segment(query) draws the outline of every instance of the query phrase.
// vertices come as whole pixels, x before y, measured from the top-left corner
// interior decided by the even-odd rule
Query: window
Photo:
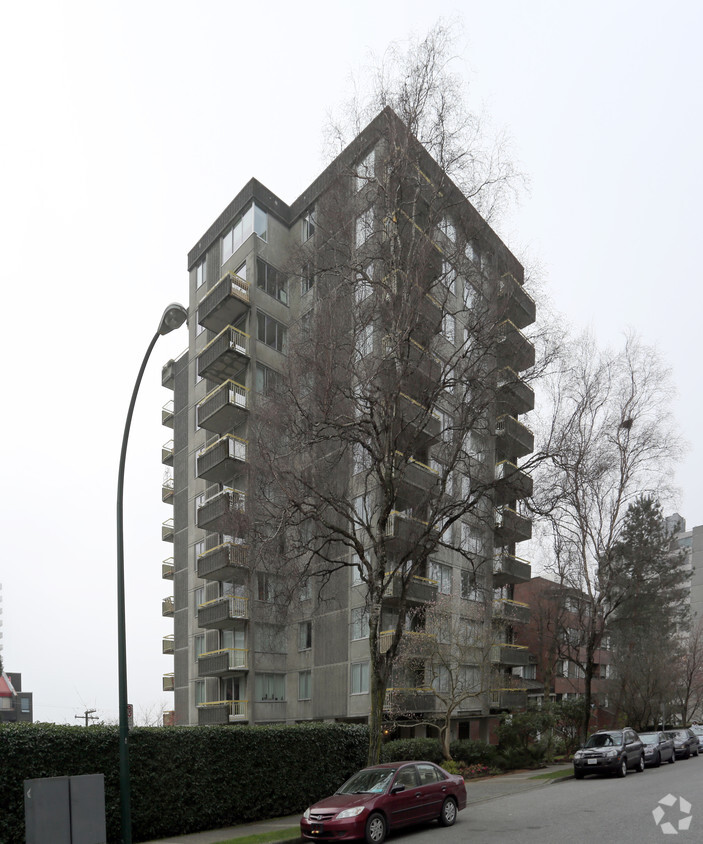
[[[446,413],[436,408],[434,412],[435,412],[440,419],[441,438],[444,443],[452,443],[453,433],[453,425],[452,418]]]
[[[207,282],[207,265],[206,260],[204,257],[195,269],[196,284],[196,288],[200,288],[204,284]]]
[[[316,279],[312,264],[307,263],[303,265],[301,272],[301,295],[304,295],[313,289]]]
[[[354,442],[352,445],[352,474],[354,475],[364,471],[368,471],[371,467],[372,457],[370,453],[364,445],[360,442]]]
[[[482,590],[478,584],[476,576],[474,572],[466,570],[462,570],[461,575],[461,597],[466,600],[479,601],[483,600]]]
[[[287,278],[281,272],[261,259],[257,257],[256,261],[257,271],[257,287],[265,292],[265,293],[288,306]]]
[[[199,587],[194,590],[193,596],[194,600],[194,607],[197,613],[198,607],[204,603],[205,599],[205,587]]]
[[[311,699],[311,670],[299,672],[298,679],[298,700],[307,700]]]
[[[362,273],[357,273],[356,283],[354,291],[355,301],[357,305],[366,299],[373,292],[373,287],[371,279],[373,278],[373,265],[369,265]]]
[[[368,693],[369,689],[369,662],[352,663],[351,668],[351,693],[354,694]]]
[[[357,359],[360,359],[370,354],[373,349],[373,324],[369,324],[360,329],[356,337],[355,350]]]
[[[194,659],[196,664],[200,655],[205,652],[205,634],[196,634],[193,638]]]
[[[455,318],[453,315],[445,313],[442,319],[442,334],[452,345],[455,341]]]
[[[205,493],[201,493],[196,495],[194,499],[194,514],[197,525],[197,517],[199,508],[204,504],[205,500]],[[196,469],[197,472],[197,466]]]
[[[206,687],[205,680],[199,679],[194,681],[195,705],[197,706],[202,705],[206,703]]]
[[[264,673],[260,673],[255,675],[255,693],[257,701],[281,701],[285,700],[285,674]]]
[[[474,306],[476,295],[476,291],[475,289],[468,280],[464,280],[463,289],[463,299],[464,305],[467,310],[471,310]]]
[[[257,339],[267,345],[282,353],[286,352],[287,330],[285,326],[263,312],[259,311],[257,314]]]
[[[255,388],[257,393],[264,394],[270,393],[282,382],[282,375],[277,371],[257,362],[256,366],[255,381]]]
[[[30,699],[24,696],[20,698],[20,711],[23,713],[30,713]]]
[[[442,282],[449,291],[454,294],[456,291],[456,283],[457,273],[452,264],[447,261],[443,261],[442,272]]]
[[[352,586],[358,585],[362,583],[361,561],[357,553],[353,551],[351,556],[352,582]]]
[[[255,205],[251,205],[225,234],[222,239],[222,265],[226,262],[239,247],[252,233],[256,233],[262,240],[267,241],[267,213]]]
[[[276,577],[266,572],[257,572],[257,597],[259,601],[267,602],[271,603],[275,601],[278,595],[278,590],[279,584]]]
[[[194,566],[197,572],[198,558],[206,551],[205,545],[205,541],[199,541],[194,544],[193,548]]]
[[[437,581],[438,587],[438,593],[447,595],[451,594],[452,578],[452,570],[450,566],[432,561],[430,563],[430,579]]]
[[[312,646],[312,620],[308,620],[299,623],[298,630],[298,650],[310,650]]]
[[[369,621],[368,610],[364,607],[359,607],[351,609],[351,640],[358,640],[368,638],[369,634]]]
[[[310,208],[304,215],[302,219],[302,224],[301,237],[303,242],[307,241],[314,235],[315,227],[314,208]]]
[[[477,530],[470,525],[462,522],[461,525],[461,531],[460,546],[461,550],[473,554],[479,554],[481,549],[481,542]]]
[[[449,218],[445,216],[440,222],[439,227],[440,231],[453,243],[457,242],[456,241],[456,230],[453,224]]]
[[[312,583],[310,578],[307,578],[300,586],[299,598],[301,601],[310,600],[312,597]]]
[[[472,241],[466,241],[464,252],[468,260],[472,262],[476,262],[478,254],[477,249]]]
[[[373,208],[368,208],[357,217],[355,227],[355,243],[358,250],[373,234],[374,221],[373,214]]]
[[[375,166],[375,149],[374,147],[357,166],[356,185],[357,192],[360,190],[374,178]]]

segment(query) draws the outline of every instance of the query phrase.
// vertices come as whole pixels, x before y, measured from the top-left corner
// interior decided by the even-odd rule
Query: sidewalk
[[[567,769],[571,770],[572,766],[562,764],[549,766],[541,769],[517,772],[476,780],[470,780],[466,782],[467,798],[467,808],[474,804],[480,803],[506,796],[540,788],[554,781],[547,779],[530,779],[534,776],[552,772],[556,774]],[[147,842],[143,844],[213,844],[233,838],[241,838],[251,835],[298,826],[300,819],[300,814],[251,823],[215,830],[172,837]],[[296,835],[290,839],[283,839],[275,844],[281,844],[285,841],[298,841],[300,836]]]

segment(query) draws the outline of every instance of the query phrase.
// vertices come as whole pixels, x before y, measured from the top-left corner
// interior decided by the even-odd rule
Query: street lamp
[[[159,326],[148,347],[140,368],[134,387],[127,415],[123,436],[118,475],[117,494],[117,588],[119,700],[119,764],[121,827],[121,844],[132,844],[129,769],[129,746],[126,646],[124,571],[123,505],[124,477],[127,447],[132,417],[140,384],[149,358],[158,338],[183,325],[187,318],[187,309],[177,303],[171,303],[163,313]]]

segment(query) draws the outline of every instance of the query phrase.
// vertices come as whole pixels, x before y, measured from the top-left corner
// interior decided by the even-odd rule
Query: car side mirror
[[[396,794],[405,791],[405,785],[401,784],[397,784],[393,786],[391,790],[391,794]]]

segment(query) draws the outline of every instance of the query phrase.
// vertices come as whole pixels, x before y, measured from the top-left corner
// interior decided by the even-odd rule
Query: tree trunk
[[[367,764],[374,765],[379,763],[382,744],[383,726],[383,711],[386,688],[386,684],[372,667],[370,682],[370,691],[369,732],[369,742]]]

